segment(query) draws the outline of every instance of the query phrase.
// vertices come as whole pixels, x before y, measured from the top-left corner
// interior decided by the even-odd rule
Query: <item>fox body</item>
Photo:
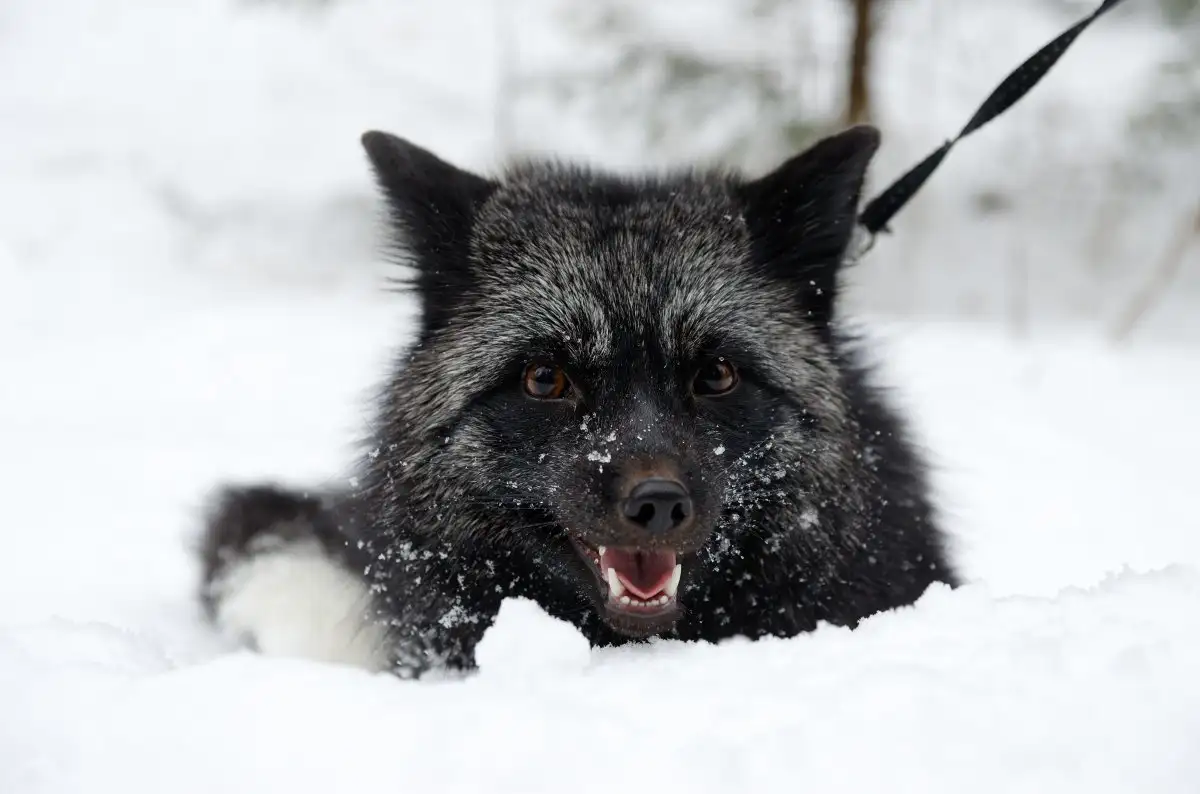
[[[476,644],[508,596],[532,598],[547,612],[572,623],[596,646],[659,636],[688,640],[794,635],[826,622],[851,627],[870,614],[912,603],[932,582],[956,583],[929,494],[924,461],[838,310],[840,273],[851,241],[864,177],[880,135],[861,125],[824,139],[758,179],[714,170],[630,177],[554,162],[522,162],[496,177],[473,175],[394,135],[369,132],[362,139],[388,211],[390,243],[409,268],[422,311],[420,325],[384,380],[355,490],[314,494],[269,484],[225,487],[213,502],[203,536],[203,600],[216,623],[269,651],[341,659],[410,676],[435,668],[470,669]]]

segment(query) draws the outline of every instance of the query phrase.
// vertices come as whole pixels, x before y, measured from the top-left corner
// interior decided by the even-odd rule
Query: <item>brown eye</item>
[[[697,373],[693,382],[693,390],[696,395],[703,396],[720,396],[728,393],[737,385],[738,379],[736,370],[730,362],[723,358],[716,358],[704,364]]]
[[[525,368],[523,379],[524,390],[530,396],[540,399],[554,400],[562,398],[566,392],[569,383],[564,372],[560,367],[540,364],[531,364]]]

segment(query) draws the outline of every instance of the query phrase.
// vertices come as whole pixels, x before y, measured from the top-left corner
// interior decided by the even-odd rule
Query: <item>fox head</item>
[[[410,270],[422,311],[419,332],[386,386],[380,420],[382,485],[431,539],[536,560],[541,586],[577,600],[622,636],[665,633],[716,578],[730,575],[725,561],[750,546],[818,561],[840,554],[848,542],[820,519],[821,511],[859,511],[862,457],[846,392],[835,328],[840,269],[852,238],[865,171],[880,142],[876,129],[860,125],[820,141],[759,179],[709,171],[630,178],[554,163],[524,163],[495,178],[470,173],[405,140],[376,131],[362,138],[386,204],[395,250]]]

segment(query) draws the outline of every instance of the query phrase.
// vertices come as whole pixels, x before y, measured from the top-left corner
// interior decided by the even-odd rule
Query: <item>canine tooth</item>
[[[620,596],[620,602],[625,605],[629,605],[632,603],[630,596]]]
[[[597,548],[598,554],[602,557],[606,552],[606,547],[604,546],[598,546]]]
[[[625,593],[625,589],[618,576],[614,568],[609,568],[606,575],[607,580],[610,590],[610,594],[612,598],[620,599]]]
[[[674,597],[677,593],[682,571],[682,564],[677,564],[674,569],[670,578],[664,590],[667,597]]]

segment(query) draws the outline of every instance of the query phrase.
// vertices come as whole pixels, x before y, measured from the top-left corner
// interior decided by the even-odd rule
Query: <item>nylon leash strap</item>
[[[1069,48],[1078,36],[1100,17],[1120,4],[1125,0],[1105,0],[1092,14],[1077,23],[1040,49],[1009,74],[986,99],[956,137],[947,141],[896,181],[882,193],[868,203],[858,219],[860,240],[855,259],[868,252],[879,232],[891,233],[888,223],[898,211],[904,207],[939,166],[957,142],[981,128],[1014,105],[1040,81]]]

